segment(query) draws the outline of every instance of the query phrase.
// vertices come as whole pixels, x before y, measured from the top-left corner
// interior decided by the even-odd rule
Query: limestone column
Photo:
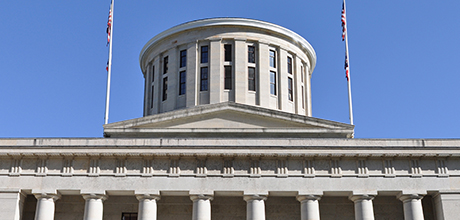
[[[265,206],[264,202],[267,198],[268,197],[263,195],[259,195],[255,194],[257,195],[246,195],[245,194],[244,199],[247,203],[247,220],[265,220]]]
[[[374,220],[374,216],[373,205],[372,201],[375,197],[373,195],[369,195],[363,194],[365,195],[352,195],[348,198],[354,202],[355,219],[358,220]]]
[[[424,218],[421,200],[422,200],[423,196],[424,195],[415,194],[411,194],[407,195],[399,195],[397,198],[403,202],[404,218],[406,220],[423,220]]]
[[[213,196],[208,195],[204,195],[200,194],[202,195],[191,195],[190,198],[193,202],[192,220],[211,220],[211,201],[213,200]]]
[[[107,200],[107,195],[95,194],[84,194],[83,197],[85,200],[85,207],[83,220],[102,220],[103,218],[103,201]]]
[[[156,220],[157,218],[157,201],[160,200],[160,196],[158,195],[142,194],[138,194],[140,195],[136,195],[136,197],[139,201],[138,218],[138,220]]]
[[[297,195],[297,199],[301,204],[301,220],[320,220],[319,201],[322,197],[318,195],[299,195],[298,197]]]
[[[54,220],[55,210],[55,201],[60,198],[60,196],[56,194],[52,194],[41,193],[37,194],[34,194],[37,199],[36,211],[34,220]]]

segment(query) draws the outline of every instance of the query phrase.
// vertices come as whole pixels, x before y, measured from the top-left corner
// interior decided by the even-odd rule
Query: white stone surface
[[[436,208],[437,219],[440,220],[452,220],[457,219],[459,218],[460,202],[460,191],[444,191],[446,192],[441,192],[435,195],[434,199],[434,203]]]
[[[265,201],[267,197],[263,195],[253,194],[255,195],[246,195],[245,194],[244,199],[247,203],[247,212],[246,219],[249,220],[265,220]]]
[[[47,194],[44,193],[40,194],[34,194],[37,199],[37,205],[35,215],[35,220],[54,220],[55,210],[55,201],[61,196],[54,194]]]
[[[348,198],[354,202],[355,218],[357,220],[374,220],[374,216],[373,205],[372,201],[375,197],[373,195],[369,195],[366,194],[362,195],[352,195]]]
[[[18,190],[0,190],[0,212],[3,218],[5,219],[20,220],[22,215],[24,202],[25,198],[25,195]]]
[[[301,220],[320,220],[319,200],[321,199],[321,196],[317,195],[300,195],[296,197],[298,198],[297,199],[301,204]]]
[[[211,201],[213,200],[213,196],[205,195],[191,195],[190,198],[193,202],[192,219],[193,220],[211,220]]]
[[[157,201],[160,200],[160,196],[158,195],[143,194],[139,194],[135,197],[139,200],[138,219],[139,220],[156,220],[157,218]]]
[[[85,209],[83,219],[86,220],[102,220],[103,218],[103,201],[107,199],[107,196],[103,195],[93,194],[84,194],[83,197],[85,200]]]
[[[424,196],[416,194],[405,195],[407,194],[402,194],[397,197],[403,202],[404,214],[404,219],[407,220],[423,220],[424,218],[422,204],[421,200]]]

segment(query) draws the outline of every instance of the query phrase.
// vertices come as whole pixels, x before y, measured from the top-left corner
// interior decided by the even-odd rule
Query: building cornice
[[[127,155],[165,155],[173,153],[191,156],[201,153],[206,156],[231,154],[235,156],[245,156],[252,155],[277,156],[281,155],[290,156],[371,157],[397,157],[403,156],[418,157],[431,156],[435,157],[446,156],[460,156],[460,139],[362,139],[328,138],[275,138],[269,139],[247,138],[192,138],[188,139],[172,138],[8,138],[0,140],[0,155],[18,156],[60,155],[64,156],[75,155],[86,155],[90,153],[97,155],[112,155],[116,154]],[[14,155],[10,152],[14,148]]]

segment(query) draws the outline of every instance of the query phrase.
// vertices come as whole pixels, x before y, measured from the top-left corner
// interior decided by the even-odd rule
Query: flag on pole
[[[349,64],[350,66],[349,60],[348,39],[347,26],[346,13],[346,9],[345,0],[343,0],[342,7],[341,17],[342,29],[342,41],[345,41],[345,63],[344,67],[346,75],[345,76],[347,80],[348,93],[349,111],[350,124],[353,125],[353,118],[352,103],[351,88],[350,69]]]
[[[345,64],[344,68],[346,72],[346,78],[348,82],[349,80],[349,68],[348,61],[348,57],[349,56],[345,55]]]
[[[105,118],[105,123],[103,124],[108,124],[109,108],[110,88],[111,73],[112,59],[112,48],[113,40],[112,42],[113,32],[113,25],[114,5],[114,0],[111,0],[109,11],[107,26],[107,46],[109,46],[108,59],[106,68],[107,72],[107,90],[106,97]]]
[[[346,40],[345,39],[346,31],[346,15],[344,3],[342,5],[342,13],[341,17],[342,29],[342,41]]]
[[[112,1],[110,7],[109,12],[107,26],[107,31],[106,29],[107,35],[107,46],[110,42],[111,36],[112,18],[112,7],[113,3]]]

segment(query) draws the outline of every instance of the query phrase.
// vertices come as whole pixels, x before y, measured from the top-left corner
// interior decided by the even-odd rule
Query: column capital
[[[158,194],[135,194],[136,198],[140,201],[145,200],[155,200],[157,201],[161,199],[161,196]]]
[[[403,194],[401,193],[397,195],[397,198],[403,202],[403,203],[413,200],[421,200],[424,196],[425,195],[417,194]]]
[[[248,195],[244,195],[243,198],[245,201],[259,200],[263,200],[264,202],[267,198],[267,195],[255,194],[250,194]]]
[[[53,199],[54,202],[62,197],[61,196],[60,194],[50,193],[35,193],[34,195],[36,198],[38,200],[43,198],[48,199]]]
[[[195,195],[190,195],[190,199],[193,201],[198,200],[208,200],[212,201],[214,197],[213,195],[199,194],[193,194]]]
[[[87,194],[82,194],[82,195],[85,200],[94,199],[99,199],[103,201],[105,201],[108,197],[107,195],[103,194],[96,194],[91,193]]]
[[[375,197],[375,195],[365,194],[359,194],[355,195],[351,195],[347,198],[350,198],[348,199],[354,202],[357,202],[365,200],[373,200]]]
[[[305,201],[312,200],[319,201],[321,199],[322,195],[316,195],[310,194],[308,195],[297,195],[296,198],[299,202],[303,202]]]

